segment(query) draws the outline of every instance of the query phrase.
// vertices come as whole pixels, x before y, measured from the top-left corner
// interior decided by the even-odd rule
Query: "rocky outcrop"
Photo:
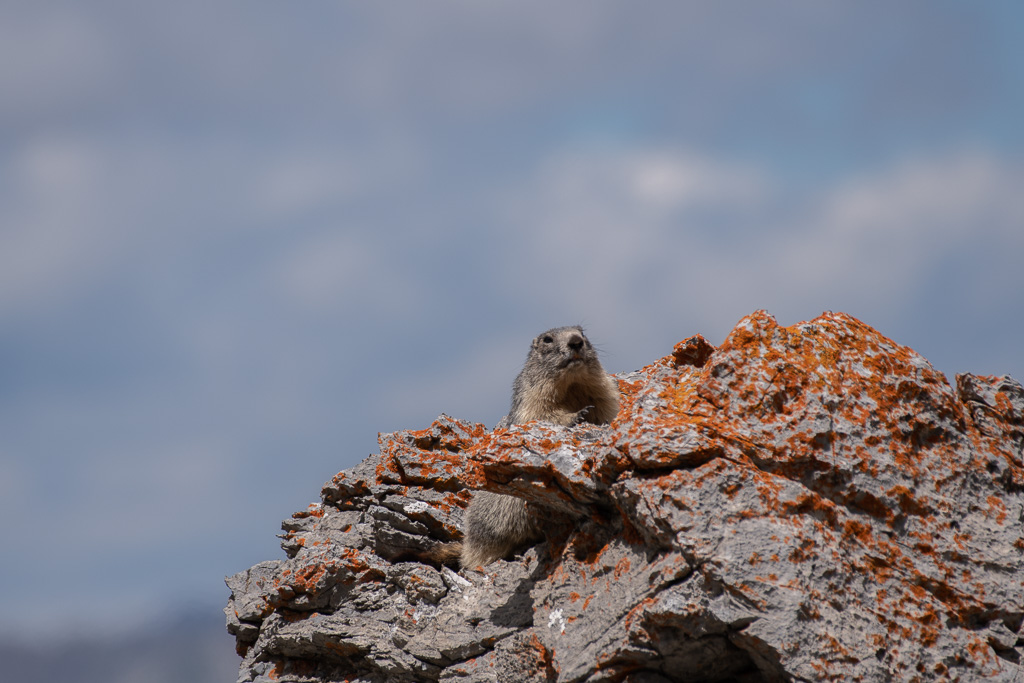
[[[761,311],[742,320],[718,349],[697,335],[678,344],[670,355],[618,379],[623,395],[620,413],[611,426],[562,428],[536,423],[494,431],[442,415],[429,429],[381,435],[381,451],[325,485],[321,501],[284,522],[286,559],[262,563],[227,579],[233,595],[225,612],[242,659],[239,681],[633,681],[756,681],[1023,680],[1024,633],[1024,388],[1010,377],[958,376],[956,390],[923,358],[848,315],[830,313],[785,329]],[[473,488],[522,496],[548,520],[547,540],[514,559],[459,572],[421,560],[434,543],[459,539],[463,513]]]

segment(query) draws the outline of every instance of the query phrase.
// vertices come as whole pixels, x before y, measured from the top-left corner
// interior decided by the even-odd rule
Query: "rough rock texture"
[[[925,359],[849,316],[829,313],[786,329],[761,311],[742,320],[718,349],[698,336],[679,343],[671,354],[618,380],[624,396],[619,416],[608,428],[562,428],[536,423],[496,430],[442,416],[429,429],[381,435],[381,452],[337,476],[323,488],[322,501],[284,523],[287,559],[262,563],[229,579],[228,627],[242,656],[239,681],[633,681],[755,681],[1024,680],[1024,464],[1024,388],[1010,377],[958,376],[956,390]],[[546,541],[514,560],[458,573],[417,560],[434,542],[458,539],[470,488],[500,491],[553,507]]]

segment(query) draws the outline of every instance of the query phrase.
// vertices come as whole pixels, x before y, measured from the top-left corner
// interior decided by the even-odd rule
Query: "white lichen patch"
[[[409,513],[420,513],[428,511],[431,508],[428,504],[422,501],[412,501],[403,507],[404,512]]]
[[[566,622],[563,615],[563,611],[560,609],[556,609],[549,614],[548,623],[548,627],[551,628],[557,624],[559,627],[559,633],[563,635],[565,634]]]

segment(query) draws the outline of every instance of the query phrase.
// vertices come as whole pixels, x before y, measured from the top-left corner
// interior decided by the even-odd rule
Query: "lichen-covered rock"
[[[717,350],[698,335],[681,343],[666,358],[619,378],[624,400],[611,426],[562,428],[535,423],[491,431],[443,415],[427,430],[382,435],[380,452],[325,485],[321,502],[284,522],[286,560],[264,562],[229,579],[228,627],[243,658],[238,681],[460,681],[619,681],[647,683],[678,681],[757,681],[1024,680],[1024,387],[1009,377],[958,376],[956,391],[922,357],[847,315],[830,313],[785,329],[761,311],[743,319]],[[518,558],[460,572],[424,561],[434,543],[457,540],[472,488],[517,495],[548,510],[547,539]]]

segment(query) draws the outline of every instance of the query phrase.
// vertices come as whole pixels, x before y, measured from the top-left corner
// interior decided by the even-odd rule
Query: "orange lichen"
[[[298,511],[292,514],[292,518],[297,519],[310,518],[308,517],[321,518],[324,516],[324,510],[322,505],[317,503],[313,503],[308,506],[306,510]]]
[[[805,539],[800,546],[794,548],[789,554],[787,558],[790,562],[797,563],[802,563],[814,558],[815,554],[812,552],[816,545],[812,539]]]
[[[629,559],[624,557],[617,562],[614,568],[614,576],[616,580],[620,579],[623,574],[629,572],[631,565]]]
[[[820,649],[810,640],[769,644],[792,657],[801,641],[818,652],[803,655],[807,672],[823,680],[841,680],[863,644],[878,650],[887,675],[910,680],[950,676],[948,666],[995,666],[1000,663],[987,643],[958,636],[943,664],[914,654],[939,643],[946,628],[975,629],[1006,597],[993,589],[984,549],[989,533],[1001,533],[1000,542],[1024,551],[1024,537],[1005,534],[1016,502],[1002,496],[1024,482],[1021,460],[993,435],[1018,417],[1009,395],[985,386],[982,398],[965,403],[921,357],[848,315],[831,313],[784,328],[762,311],[743,319],[718,350],[697,336],[676,345],[674,352],[619,383],[621,411],[609,429],[598,434],[534,424],[492,431],[442,416],[427,429],[382,436],[376,483],[388,494],[416,498],[425,487],[444,494],[409,517],[457,537],[456,525],[436,519],[466,507],[473,488],[531,485],[531,503],[551,496],[581,511],[579,529],[547,540],[552,561],[541,578],[556,596],[568,596],[566,623],[577,623],[595,598],[602,608],[590,618],[606,615],[609,594],[639,583],[641,594],[621,619],[632,639],[656,638],[667,606],[642,593],[644,587],[670,586],[695,568],[696,576],[767,613],[797,595],[799,630],[824,631],[819,621],[850,608],[875,614],[860,643],[841,633],[823,634]],[[331,589],[341,583],[386,582],[382,559],[336,548],[304,550],[265,591],[284,616],[288,593]],[[352,506],[375,485],[337,474],[337,507]],[[964,490],[966,475],[971,486],[997,480],[995,492],[952,507],[950,496]],[[596,665],[615,681],[628,674],[630,663],[611,650]],[[554,670],[556,657],[533,633],[531,666]],[[652,536],[658,536],[684,569],[648,552]],[[577,458],[568,473],[548,460],[560,448]],[[304,546],[312,522],[287,535],[291,548]],[[312,506],[294,518],[321,517],[325,510]],[[982,517],[982,533],[977,523],[959,529],[964,516]],[[614,504],[589,507],[596,491]],[[768,538],[770,542],[752,546],[736,542]],[[594,529],[616,528],[613,540]]]
[[[742,487],[742,485],[738,483],[732,483],[722,488],[722,492],[731,497],[737,493]]]
[[[545,673],[546,680],[555,680],[559,672],[559,668],[555,662],[555,649],[546,647],[534,632],[525,644],[525,650],[522,654],[529,659],[533,665],[534,670]]]
[[[998,497],[989,495],[986,499],[989,507],[988,516],[993,517],[994,515],[996,523],[1001,525],[1004,524],[1007,517],[1007,510],[1005,504]]]

